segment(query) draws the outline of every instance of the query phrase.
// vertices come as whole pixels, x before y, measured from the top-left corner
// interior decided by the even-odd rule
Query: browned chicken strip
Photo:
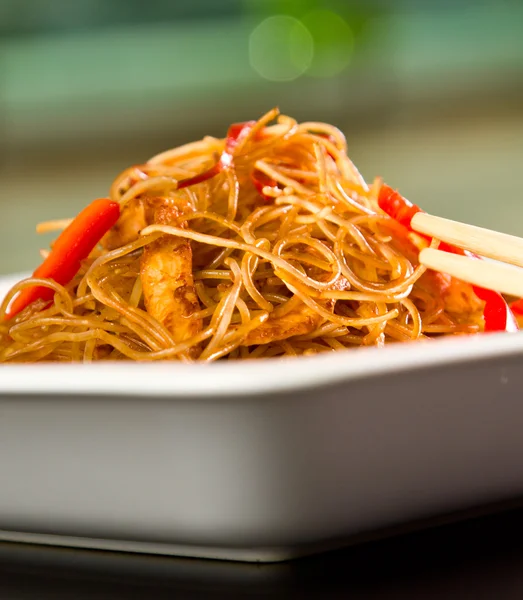
[[[266,344],[276,341],[284,340],[292,337],[309,334],[316,330],[324,323],[325,319],[319,314],[309,307],[302,303],[298,307],[279,317],[271,317],[264,323],[249,333],[242,345],[246,346]],[[349,287],[348,281],[343,277],[339,277],[337,281],[332,285],[332,290],[343,290]],[[335,301],[331,300],[323,301],[324,307],[331,311],[334,310]]]
[[[187,341],[202,330],[202,320],[192,316],[201,309],[194,286],[192,271],[192,250],[188,240],[171,236],[163,236],[145,247],[141,260],[140,273],[145,306],[148,313],[167,328],[177,343]],[[136,240],[143,228],[151,224],[159,224],[183,226],[179,218],[191,211],[191,207],[181,198],[148,197],[133,200],[124,207],[119,220],[103,241],[107,249],[116,248]]]
[[[319,327],[322,323],[324,318],[305,305],[303,304],[296,309],[280,317],[270,318],[264,323],[254,330],[250,332],[246,338],[241,344],[245,346],[267,344],[275,341],[284,340],[295,336],[304,335],[310,333]]]
[[[201,331],[202,327],[202,320],[193,318],[194,313],[200,310],[199,302],[195,291],[192,273],[192,251],[188,240],[169,236],[165,236],[146,247],[142,256],[140,274],[141,278],[145,304],[148,313],[161,323],[170,331],[176,342],[186,341]]]

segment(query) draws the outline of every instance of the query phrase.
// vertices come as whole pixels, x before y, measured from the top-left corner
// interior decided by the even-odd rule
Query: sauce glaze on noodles
[[[225,148],[226,140],[211,137],[161,153],[144,164],[131,167],[114,179],[109,196],[121,204],[121,220],[84,263],[78,275],[65,288],[50,280],[28,279],[16,285],[3,302],[0,329],[0,361],[84,361],[126,359],[141,361],[241,359],[312,354],[362,346],[426,339],[441,334],[467,334],[482,331],[481,303],[471,295],[468,286],[437,273],[428,272],[416,262],[418,251],[426,242],[409,233],[378,209],[379,178],[369,187],[348,156],[345,137],[337,128],[323,123],[299,123],[273,109],[248,130],[231,153],[233,158],[214,176],[179,190],[178,182],[211,169]],[[166,292],[146,301],[144,294],[149,258],[159,257],[185,272],[196,299],[190,312],[167,315],[174,292],[165,281]],[[51,287],[55,293],[51,306],[37,301],[9,321],[2,320],[9,303],[18,291],[34,283]],[[64,228],[68,220],[40,224],[39,231]],[[161,218],[162,203],[171,210],[171,218]],[[190,335],[181,335],[191,320]],[[178,258],[182,248],[189,263]]]

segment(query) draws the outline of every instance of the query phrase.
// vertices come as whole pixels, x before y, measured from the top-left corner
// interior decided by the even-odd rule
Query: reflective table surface
[[[174,598],[191,599],[278,598],[317,599],[343,598],[373,600],[391,600],[472,598],[479,600],[523,598],[523,508],[512,508],[499,513],[355,546],[339,551],[280,564],[262,565],[208,561],[8,544],[0,544],[0,597],[17,600],[34,599],[161,599]]]

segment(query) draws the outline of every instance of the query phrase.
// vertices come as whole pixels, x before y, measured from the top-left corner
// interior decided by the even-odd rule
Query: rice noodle
[[[65,287],[51,280],[32,277],[15,284],[0,306],[0,362],[132,360],[239,360],[306,355],[363,346],[427,339],[444,334],[463,335],[484,330],[480,306],[467,304],[458,281],[435,277],[416,262],[418,249],[402,228],[379,210],[376,199],[382,182],[378,177],[369,186],[347,155],[347,140],[335,126],[318,122],[299,123],[273,109],[244,131],[235,145],[226,146],[226,140],[210,137],[159,153],[144,164],[131,166],[115,178],[108,196],[121,204],[120,222],[110,234],[122,243],[109,246],[103,239]],[[179,262],[185,287],[194,290],[191,312],[164,315],[162,302],[172,301],[176,287],[163,298],[161,286],[148,286],[149,264],[145,258],[152,255],[166,264],[160,283],[170,286],[169,273]],[[36,301],[8,321],[3,319],[12,300],[22,289],[36,285],[52,289],[53,301]],[[67,227],[69,218],[40,224],[37,230],[43,233]],[[130,237],[125,237],[124,230],[139,215],[148,220]],[[164,206],[163,218],[149,217],[143,206]],[[193,322],[192,334],[181,340],[180,327]],[[179,182],[195,177],[199,182],[185,187]]]

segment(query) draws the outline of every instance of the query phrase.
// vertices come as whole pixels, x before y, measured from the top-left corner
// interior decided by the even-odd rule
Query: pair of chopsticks
[[[445,273],[472,284],[512,296],[523,297],[523,269],[517,267],[523,267],[523,238],[486,229],[423,213],[416,213],[412,219],[411,226],[414,231],[424,234],[465,250],[470,251],[483,257],[492,259],[498,262],[475,260],[469,257],[453,254],[433,248],[422,249],[419,257],[420,263],[428,268]]]

